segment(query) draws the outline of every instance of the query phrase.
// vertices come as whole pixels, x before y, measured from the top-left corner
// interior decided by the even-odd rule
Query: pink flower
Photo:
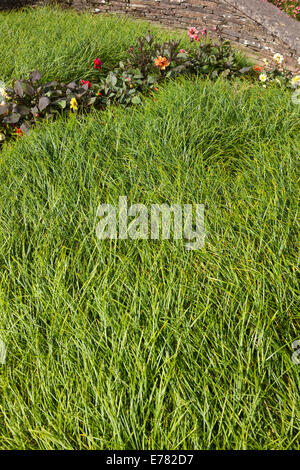
[[[102,63],[100,59],[98,58],[97,57],[94,61],[94,68],[100,70],[101,70],[102,66]]]
[[[198,30],[194,27],[190,27],[188,31],[188,35],[191,39],[195,39],[195,36],[196,38],[198,34]]]
[[[201,30],[201,34],[204,36],[206,36],[207,32],[207,30],[205,27]]]
[[[178,52],[182,53],[186,53],[187,55],[187,51],[184,49],[180,49],[180,51]]]

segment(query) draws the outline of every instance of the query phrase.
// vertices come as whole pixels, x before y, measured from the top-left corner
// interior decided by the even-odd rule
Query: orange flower
[[[168,62],[167,58],[161,56],[157,56],[159,57],[155,59],[155,65],[161,69],[161,70],[165,70],[165,68],[169,66],[169,62]]]
[[[22,135],[23,137],[23,132],[20,128],[16,128],[16,134],[21,137]]]
[[[261,66],[256,65],[253,67],[254,71],[258,72],[262,72],[264,68],[265,67]]]

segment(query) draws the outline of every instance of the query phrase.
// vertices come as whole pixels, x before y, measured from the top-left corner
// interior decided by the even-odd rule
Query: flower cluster
[[[269,60],[265,58],[264,60],[265,67],[259,66],[258,65],[254,66],[254,70],[258,73],[260,73],[258,77],[260,82],[262,82],[265,88],[268,84],[275,84],[281,86],[285,86],[289,88],[297,88],[300,84],[300,75],[298,74],[293,75],[289,70],[287,70],[284,64],[285,61],[283,56],[279,53],[275,53],[273,58]],[[300,66],[300,58],[298,58],[298,63]]]
[[[192,42],[193,41],[200,41],[199,32],[195,27],[190,27],[188,31],[188,34]],[[202,36],[206,36],[207,34],[207,28],[205,27],[203,27],[202,31],[201,29],[201,34]]]
[[[20,137],[29,131],[32,125],[45,118],[49,119],[62,113],[82,111],[86,110],[93,105],[101,104],[101,95],[96,94],[96,90],[92,89],[92,84],[87,80],[81,80],[79,84],[73,82],[66,84],[55,81],[43,85],[41,82],[41,76],[40,72],[36,71],[31,73],[28,80],[17,80],[12,82],[12,87],[5,87],[5,83],[1,83],[0,90],[0,144],[9,139],[15,137]]]
[[[285,12],[296,19],[300,20],[300,4],[299,0],[267,0],[272,3]]]

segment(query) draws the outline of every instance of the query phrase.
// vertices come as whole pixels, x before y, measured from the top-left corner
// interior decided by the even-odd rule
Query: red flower
[[[22,135],[23,137],[23,132],[20,128],[16,128],[16,134],[21,137]]]
[[[253,67],[254,71],[258,72],[262,72],[264,68],[265,67],[261,66],[256,65]]]
[[[89,89],[90,87],[91,89],[92,84],[87,80],[80,80],[80,82],[82,85],[86,85],[87,83]]]
[[[94,61],[94,68],[100,70],[101,70],[102,66],[102,63],[100,59],[98,58],[97,57]]]

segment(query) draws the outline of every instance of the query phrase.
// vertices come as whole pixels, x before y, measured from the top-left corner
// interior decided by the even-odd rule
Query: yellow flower
[[[3,142],[5,139],[5,135],[1,133],[0,134],[0,142]]]
[[[259,76],[259,80],[263,82],[266,82],[267,80],[267,75],[265,73],[261,73]]]
[[[282,63],[284,59],[282,55],[278,53],[277,53],[273,56],[273,60],[278,64],[281,64]]]
[[[269,63],[269,61],[265,58],[264,57],[263,61],[265,64],[266,65],[270,64]]]
[[[76,98],[72,98],[70,102],[70,109],[74,110],[74,111],[78,110],[78,104]]]
[[[292,85],[297,87],[298,86],[300,85],[300,75],[296,75],[298,76],[295,76],[291,79]]]

